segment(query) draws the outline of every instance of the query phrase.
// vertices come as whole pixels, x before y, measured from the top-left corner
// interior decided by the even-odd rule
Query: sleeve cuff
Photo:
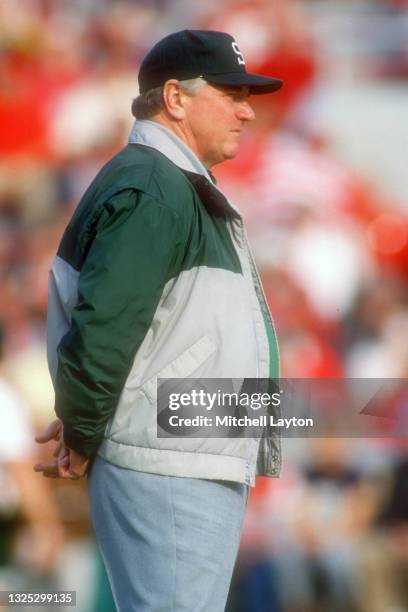
[[[97,453],[99,447],[103,440],[103,434],[99,434],[99,435],[92,438],[84,439],[80,437],[75,433],[71,431],[64,426],[64,442],[66,446],[81,455],[88,458],[93,458]]]

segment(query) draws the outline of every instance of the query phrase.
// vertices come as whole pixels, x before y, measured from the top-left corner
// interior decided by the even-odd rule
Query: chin
[[[227,160],[232,159],[237,156],[237,155],[239,151],[239,146],[237,145],[233,145],[229,147],[224,151],[224,159]]]
[[[218,152],[217,159],[215,156],[209,161],[205,164],[208,169],[223,162],[229,160],[233,159],[238,154],[239,150],[239,145],[232,145],[227,147],[223,150]]]

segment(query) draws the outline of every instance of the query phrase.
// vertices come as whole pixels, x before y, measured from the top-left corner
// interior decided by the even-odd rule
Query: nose
[[[251,121],[255,119],[255,113],[252,107],[247,100],[241,102],[237,113],[238,118],[242,121]]]

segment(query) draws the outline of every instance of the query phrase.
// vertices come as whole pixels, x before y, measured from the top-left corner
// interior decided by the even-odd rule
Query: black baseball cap
[[[141,62],[138,80],[140,93],[144,93],[149,90],[162,85],[169,79],[185,80],[200,77],[211,83],[229,86],[247,86],[252,94],[263,94],[275,92],[281,88],[284,83],[279,79],[246,72],[245,61],[241,52],[234,38],[227,33],[208,30],[184,30],[170,34],[156,43]]]

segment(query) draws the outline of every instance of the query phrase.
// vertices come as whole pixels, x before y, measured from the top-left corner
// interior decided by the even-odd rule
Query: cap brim
[[[250,89],[250,93],[255,95],[271,93],[278,91],[283,85],[283,81],[274,78],[243,72],[234,72],[232,73],[202,75],[208,82],[220,85],[231,86],[245,86]]]

